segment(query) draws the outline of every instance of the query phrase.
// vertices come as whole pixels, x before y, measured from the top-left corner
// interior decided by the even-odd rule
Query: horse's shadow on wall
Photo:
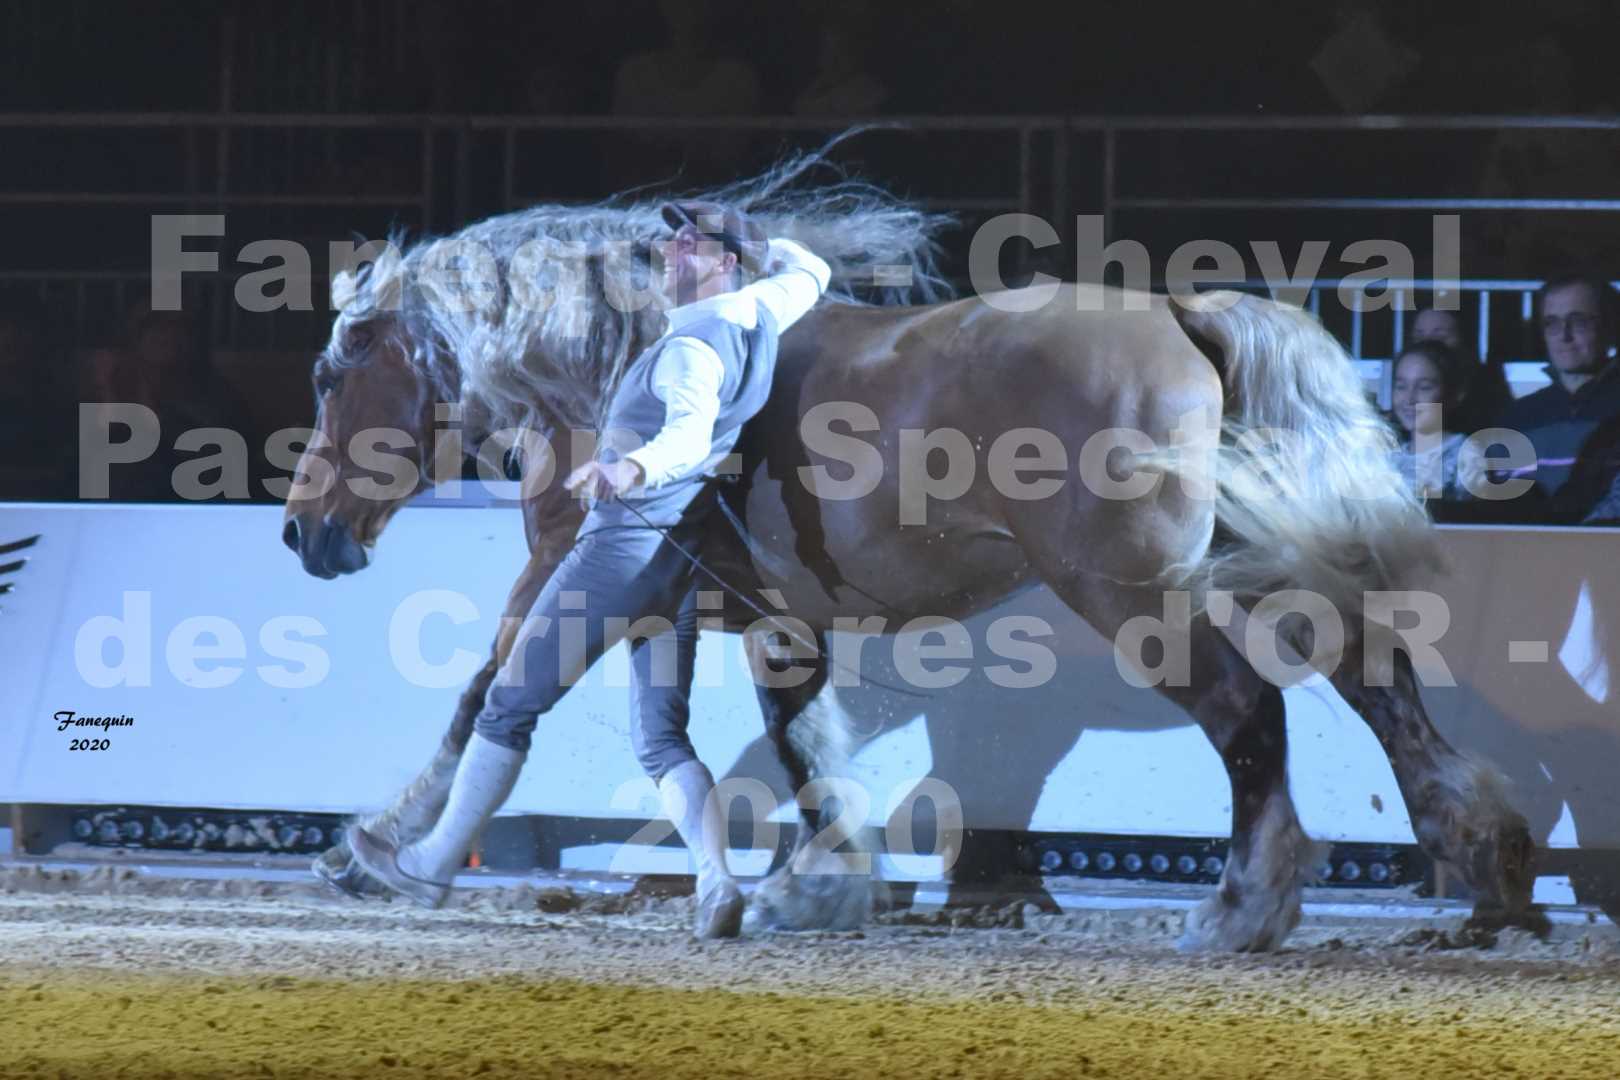
[[[1509,799],[1528,817],[1533,837],[1544,845],[1566,812],[1581,854],[1569,869],[1577,900],[1600,905],[1611,917],[1620,916],[1620,768],[1620,578],[1593,564],[1590,535],[1539,533],[1534,566],[1497,566],[1500,555],[1522,549],[1488,543],[1452,549],[1457,561],[1455,576],[1476,586],[1445,589],[1451,623],[1444,652],[1458,683],[1457,687],[1425,686],[1424,699],[1440,731],[1457,746],[1495,763],[1510,781]]]
[[[1582,856],[1571,875],[1577,899],[1620,913],[1620,722],[1620,578],[1588,576],[1589,559],[1570,557],[1509,580],[1490,574],[1491,587],[1481,589],[1470,575],[1491,572],[1465,558],[1445,595],[1452,625],[1440,646],[1459,685],[1425,687],[1424,698],[1438,728],[1457,748],[1496,763],[1509,781],[1511,801],[1526,815],[1538,845],[1546,843],[1567,809]],[[960,800],[964,822],[996,822],[999,828],[967,832],[950,878],[952,887],[1009,876],[1012,832],[1028,830],[1050,776],[1079,743],[1084,731],[1149,732],[1190,725],[1190,718],[1156,692],[1129,686],[1119,676],[1109,644],[1041,588],[965,622],[976,650],[968,676],[954,686],[915,697],[868,683],[827,690],[848,725],[869,744],[921,719],[933,760],[927,774],[949,785]],[[1011,611],[1045,618],[1054,633],[1043,642],[1056,656],[1056,674],[1040,686],[1011,689],[992,683],[986,668],[1007,662],[984,647],[988,622]],[[750,743],[727,773],[765,780],[784,804],[793,798],[773,746],[761,736]],[[867,647],[860,668],[869,679],[905,686],[891,649]],[[1507,664],[1510,641],[1547,640],[1548,662]],[[915,824],[918,835],[928,835],[926,799]],[[1085,821],[1065,825],[1085,832]]]
[[[960,803],[962,820],[969,825],[948,878],[954,886],[1009,878],[1013,832],[1027,830],[1052,773],[1074,749],[1086,729],[1146,732],[1189,725],[1189,717],[1155,692],[1128,686],[1119,676],[1110,646],[1042,587],[963,622],[973,646],[972,660],[926,661],[924,667],[962,666],[969,673],[952,687],[906,693],[876,685],[909,686],[895,655],[905,656],[907,638],[872,638],[860,653],[860,686],[832,686],[824,694],[863,747],[920,720],[924,723],[932,759],[926,775],[947,784]],[[1055,655],[1054,677],[1032,686],[999,686],[986,672],[1007,664],[1020,673],[1029,670],[1023,662],[996,654],[987,644],[986,629],[994,619],[1014,612],[1044,618],[1053,634],[1038,640]],[[771,742],[761,736],[748,745],[727,773],[764,780],[784,803],[793,798]],[[921,799],[915,810],[914,833],[922,839],[933,834],[932,803]],[[983,822],[996,822],[996,828],[971,828]],[[873,792],[874,802],[881,803],[887,792]],[[1039,895],[1039,887],[1028,882],[1028,892]],[[911,775],[924,771],[919,761]]]

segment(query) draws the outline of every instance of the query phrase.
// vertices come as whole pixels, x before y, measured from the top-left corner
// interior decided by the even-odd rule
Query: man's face
[[[1550,361],[1561,372],[1569,374],[1591,374],[1601,369],[1608,358],[1608,330],[1603,324],[1600,299],[1588,285],[1573,284],[1552,290],[1543,300],[1542,329]]]
[[[663,247],[663,293],[676,305],[686,304],[725,290],[736,263],[735,255],[725,250],[721,243],[706,236],[691,225],[683,225]]]

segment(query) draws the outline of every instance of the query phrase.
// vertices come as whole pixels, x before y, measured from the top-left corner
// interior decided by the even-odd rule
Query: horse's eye
[[[323,372],[315,375],[314,384],[317,396],[322,397],[338,389],[340,382],[339,377],[334,374]]]
[[[370,327],[358,326],[349,330],[345,338],[345,350],[351,352],[362,352],[369,348],[373,340],[374,334]]]

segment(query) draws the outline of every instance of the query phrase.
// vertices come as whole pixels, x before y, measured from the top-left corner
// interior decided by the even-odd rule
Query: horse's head
[[[655,247],[670,240],[663,200],[630,202],[622,196],[592,207],[539,205],[489,219],[401,254],[394,243],[384,244],[369,267],[335,275],[331,296],[341,313],[314,370],[318,417],[286,503],[284,539],[308,572],[324,578],[351,573],[368,565],[370,549],[395,510],[438,478],[459,474],[462,432],[440,424],[437,405],[465,402],[467,428],[483,437],[481,450],[509,441],[527,464],[522,497],[526,514],[563,514],[567,495],[553,477],[559,462],[573,463],[590,454],[572,436],[600,431],[603,410],[633,358],[663,332],[666,297],[651,259]],[[864,267],[903,265],[912,270],[912,285],[884,298],[920,302],[936,299],[943,284],[934,266],[935,235],[950,219],[921,212],[863,182],[850,180],[794,192],[791,182],[826,158],[815,153],[786,160],[754,179],[696,198],[691,206],[751,208],[770,202],[772,222],[787,226],[850,280]],[[763,236],[737,224],[720,209],[720,234]],[[550,489],[557,502],[540,499]]]
[[[313,432],[304,449],[286,503],[283,539],[309,574],[328,579],[366,567],[372,546],[396,510],[449,467],[459,468],[460,452],[450,439],[439,441],[435,407],[457,396],[443,373],[434,374],[419,356],[419,346],[401,313],[369,305],[351,305],[335,321],[331,339],[314,364],[313,379],[317,411]]]

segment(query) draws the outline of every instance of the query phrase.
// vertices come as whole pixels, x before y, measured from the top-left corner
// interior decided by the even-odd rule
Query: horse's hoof
[[[742,934],[767,934],[776,929],[795,929],[790,926],[784,926],[773,904],[760,895],[760,891],[756,888],[742,912]]]
[[[754,890],[743,919],[744,932],[824,930],[855,930],[867,923],[882,892],[881,883],[862,875],[826,875],[798,874],[784,868],[771,875]]]
[[[1174,945],[1181,952],[1265,952],[1277,949],[1298,924],[1301,916],[1298,898],[1276,898],[1276,902],[1255,904],[1243,907],[1230,903],[1217,895],[1208,898],[1188,913],[1183,932]]]
[[[745,905],[740,891],[734,882],[728,880],[721,883],[699,900],[694,932],[697,939],[708,940],[740,937],[743,924]]]
[[[449,883],[430,882],[407,873],[398,866],[396,848],[387,841],[368,832],[359,825],[350,825],[346,832],[345,838],[354,861],[363,871],[391,890],[410,899],[423,908],[436,909],[443,905],[451,890]]]
[[[1550,934],[1552,925],[1543,905],[1531,905],[1520,910],[1509,910],[1495,905],[1477,904],[1464,925],[1465,930],[1494,933],[1504,929],[1512,928],[1526,931],[1538,938],[1545,938]]]
[[[329,849],[313,860],[310,870],[316,879],[340,896],[361,901],[367,897],[367,878],[363,870],[357,866],[347,848],[340,845]]]

